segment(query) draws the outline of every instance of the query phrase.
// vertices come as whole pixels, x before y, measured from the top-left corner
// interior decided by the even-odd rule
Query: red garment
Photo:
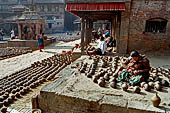
[[[42,45],[38,47],[41,49],[44,49],[44,46]]]

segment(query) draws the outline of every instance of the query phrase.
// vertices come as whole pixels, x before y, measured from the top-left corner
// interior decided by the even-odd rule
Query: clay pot
[[[110,79],[108,74],[106,74],[105,76],[104,74],[104,79],[107,81]]]
[[[116,88],[116,82],[110,82],[110,87],[115,88]]]
[[[111,83],[112,82],[116,82],[116,78],[115,77],[111,77],[109,81]]]
[[[139,85],[143,88],[146,83],[147,82],[143,82]]]
[[[143,87],[145,91],[150,91],[151,89],[151,88],[148,84],[144,84],[144,87]]]
[[[4,103],[1,101],[0,102],[0,109],[2,107]]]
[[[148,85],[152,88],[154,88],[154,83],[153,82],[149,82]]]
[[[13,94],[17,93],[16,92],[16,89],[14,89],[10,92]]]
[[[6,99],[7,99],[9,95],[6,91],[3,96],[5,100]]]
[[[0,101],[1,103],[4,99],[4,97],[2,96],[0,96]]]
[[[12,97],[8,97],[8,102],[10,103],[14,102],[13,101]]]
[[[2,113],[6,113],[7,111],[7,107],[2,107],[1,110]]]
[[[85,71],[82,67],[80,70],[80,73],[85,73]]]
[[[104,80],[100,78],[98,81],[98,83],[100,87],[104,87],[105,85],[105,81]]]
[[[97,83],[98,77],[97,75],[96,75],[92,77],[93,82],[96,83]]]
[[[18,91],[16,94],[17,99],[18,98],[20,97],[20,93]]]
[[[134,93],[140,93],[141,89],[140,90],[139,86],[135,86],[134,89]]]
[[[127,91],[128,87],[127,83],[123,83],[121,86],[123,90],[123,91]]]
[[[24,95],[25,93],[24,89],[23,88],[20,92],[21,95]]]
[[[110,63],[113,59],[110,55],[109,60]]]
[[[26,88],[28,92],[30,90],[30,86],[28,86]]]
[[[19,92],[21,90],[18,88],[17,87],[16,92]]]
[[[7,98],[6,100],[2,101],[4,102],[4,106],[6,106],[6,108],[9,104],[9,102]]]
[[[160,84],[155,84],[154,87],[157,91],[160,91],[162,88]]]
[[[154,107],[158,107],[161,101],[161,99],[158,95],[157,92],[151,99],[152,102]]]
[[[157,81],[153,84],[161,84],[160,81]]]
[[[15,97],[15,94],[11,94],[11,97],[14,101]]]
[[[162,80],[161,83],[164,87],[169,87],[169,82],[166,80]]]

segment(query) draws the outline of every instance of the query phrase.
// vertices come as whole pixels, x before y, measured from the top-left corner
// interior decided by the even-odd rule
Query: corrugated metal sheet
[[[125,10],[125,3],[67,3],[66,8],[66,10],[70,12],[85,11],[112,11]]]
[[[118,2],[125,2],[125,0],[66,0],[66,3],[112,3],[115,2],[113,3]]]

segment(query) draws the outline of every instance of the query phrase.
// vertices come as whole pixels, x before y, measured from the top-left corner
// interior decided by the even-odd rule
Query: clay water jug
[[[154,95],[151,99],[151,100],[153,104],[154,107],[158,107],[161,101],[161,99],[158,95],[156,91],[155,97]]]

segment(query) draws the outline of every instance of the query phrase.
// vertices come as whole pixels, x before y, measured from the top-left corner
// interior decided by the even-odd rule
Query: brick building
[[[0,14],[2,19],[4,20],[4,24],[2,24],[0,25],[1,29],[2,27],[6,29],[6,32],[9,32],[12,28],[16,26],[15,19],[17,15],[18,17],[18,13],[14,12],[13,9],[14,7],[19,9],[18,5],[19,6],[21,6],[28,7],[28,8],[36,10],[42,18],[46,20],[45,31],[48,33],[50,33],[64,30],[64,14],[65,16],[64,7],[64,0],[0,0]]]
[[[66,4],[66,10],[82,18],[82,43],[81,43],[84,48],[85,44],[89,43],[91,33],[87,31],[91,31],[93,23],[98,20],[108,20],[110,21],[112,25],[111,30],[111,34],[116,38],[117,42],[117,52],[120,53],[128,53],[133,50],[138,50],[143,52],[148,51],[156,51],[163,50],[165,51],[170,50],[170,0],[114,0],[85,0],[87,1],[79,0],[67,0]],[[82,50],[83,52],[83,47]]]

